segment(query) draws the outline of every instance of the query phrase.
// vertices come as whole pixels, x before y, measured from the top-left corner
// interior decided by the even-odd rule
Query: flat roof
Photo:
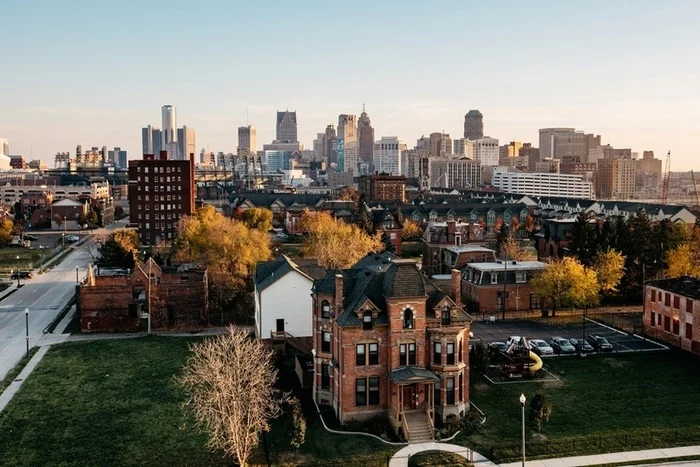
[[[445,249],[458,254],[465,252],[495,252],[495,250],[485,247],[478,245],[471,245],[467,244],[460,246],[450,246],[445,248]]]
[[[472,268],[481,271],[500,271],[506,269],[510,271],[521,270],[544,269],[546,265],[545,263],[537,261],[508,261],[506,266],[503,261],[496,261],[498,262],[476,263],[467,264],[468,268]]]

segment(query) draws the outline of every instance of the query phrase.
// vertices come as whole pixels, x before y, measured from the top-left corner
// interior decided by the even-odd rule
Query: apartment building
[[[529,173],[507,172],[497,168],[494,171],[492,182],[493,186],[499,188],[502,192],[519,194],[533,196],[557,196],[577,198],[592,198],[592,183],[583,181],[582,176],[556,173]]]
[[[430,162],[430,167],[431,187],[454,188],[478,188],[481,184],[481,162],[463,157],[458,159],[432,159]]]
[[[644,318],[644,331],[648,335],[696,354],[700,354],[700,279],[688,277],[647,281],[644,286],[645,313]]]
[[[629,158],[622,158],[612,159],[604,158],[597,161],[598,170],[596,176],[596,196],[600,199],[606,199],[627,200],[633,198],[635,193],[636,161]]]

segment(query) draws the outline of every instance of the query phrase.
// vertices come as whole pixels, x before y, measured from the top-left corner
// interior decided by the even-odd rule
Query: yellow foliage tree
[[[700,278],[700,252],[697,246],[691,243],[684,243],[674,249],[669,251],[666,256],[667,269],[666,273],[668,277],[692,276]]]
[[[601,293],[605,293],[616,292],[624,273],[624,267],[625,257],[613,248],[605,252],[601,252],[597,253],[593,260],[592,268],[596,273]]]
[[[542,316],[547,317],[546,305],[552,309],[552,316],[555,316],[557,306],[585,307],[597,305],[599,298],[599,286],[595,270],[585,268],[576,258],[566,257],[560,260],[550,262],[545,269],[532,279],[531,284],[534,293],[540,297],[542,304]]]
[[[259,207],[255,207],[245,210],[240,214],[239,219],[243,222],[250,228],[259,230],[266,233],[272,229],[273,214],[270,209]]]
[[[13,222],[9,218],[5,218],[0,224],[0,246],[5,246],[10,244],[12,240],[12,231],[14,226]]]
[[[303,253],[307,256],[316,258],[321,266],[330,269],[337,269],[348,268],[370,252],[375,251],[381,251],[383,247],[380,234],[373,236],[368,235],[355,225],[336,220],[327,212],[310,213],[306,211],[302,217],[301,224],[306,236],[303,247]]]
[[[410,219],[405,219],[403,225],[402,234],[402,241],[410,241],[419,240],[423,234],[423,230],[421,226],[416,222]]]

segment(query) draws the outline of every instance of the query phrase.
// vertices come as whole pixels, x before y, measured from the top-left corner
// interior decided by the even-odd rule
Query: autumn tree
[[[345,201],[352,201],[356,207],[360,205],[360,196],[355,188],[347,186],[340,191],[339,195],[339,199]]]
[[[552,406],[548,399],[543,392],[537,390],[537,392],[531,401],[530,408],[530,417],[538,425],[538,431],[541,435],[542,424],[549,421],[552,410]]]
[[[273,364],[273,352],[259,340],[250,337],[243,331],[230,327],[226,334],[204,340],[191,346],[191,354],[177,380],[188,396],[183,407],[194,415],[195,423],[209,433],[208,446],[213,449],[221,450],[243,467],[249,466],[248,461],[259,442],[260,434],[270,431],[269,420],[280,415],[285,397],[278,394],[274,387],[277,372]]]
[[[104,264],[113,267],[133,269],[139,261],[139,241],[137,231],[126,229],[117,229],[108,236],[98,247],[98,251]]]
[[[416,241],[420,240],[423,234],[423,230],[421,226],[417,222],[410,219],[406,219],[403,223],[403,227],[401,235],[403,241]]]
[[[259,207],[254,207],[242,211],[239,216],[239,219],[248,227],[252,229],[256,229],[262,232],[269,232],[272,228],[273,214],[270,209]]]
[[[534,293],[540,297],[542,304],[542,316],[547,317],[546,305],[551,308],[552,316],[555,316],[557,306],[563,307],[572,306],[570,307],[593,306],[598,303],[599,298],[598,294],[599,288],[597,277],[595,271],[584,267],[577,259],[570,257],[565,258],[548,263],[542,272],[538,273],[531,281],[531,286]]]
[[[623,276],[625,259],[618,251],[612,249],[605,252],[600,252],[595,255],[593,259],[592,269],[595,271],[599,287],[601,293],[606,294],[618,291],[618,286]]]
[[[697,245],[689,243],[685,243],[668,252],[666,256],[666,262],[667,266],[666,275],[672,278],[683,276],[688,276],[700,278],[700,250]]]
[[[350,267],[371,251],[381,251],[383,247],[380,234],[370,236],[358,227],[335,219],[327,212],[312,213],[306,212],[302,215],[301,224],[302,228],[306,235],[303,247],[303,253],[309,257],[315,257],[321,266],[330,269],[340,269]]]
[[[519,261],[536,260],[536,255],[534,255],[525,248],[523,246],[522,242],[515,237],[512,232],[511,232],[502,244],[498,255],[503,259]]]
[[[13,221],[8,218],[4,218],[0,224],[0,246],[6,246],[10,244],[12,240],[12,233],[14,226]]]
[[[528,215],[525,221],[524,228],[528,233],[532,233],[535,229],[536,228],[536,224],[534,218],[531,214],[528,214]]]

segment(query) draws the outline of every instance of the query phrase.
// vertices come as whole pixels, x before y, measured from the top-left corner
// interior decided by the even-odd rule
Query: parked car
[[[546,355],[553,355],[554,351],[552,347],[544,340],[540,339],[533,339],[529,341],[530,343],[530,350],[537,354],[541,356]]]
[[[277,234],[276,232],[276,238],[280,240],[286,240],[288,239],[288,235],[286,233],[282,232],[278,232]]]
[[[586,340],[582,339],[570,339],[570,342],[577,352],[582,353],[590,353],[596,351]]]
[[[79,241],[79,237],[75,235],[66,235],[65,237],[65,241],[70,242],[75,242]]]
[[[555,354],[572,354],[576,352],[576,350],[569,340],[558,336],[555,336],[551,338],[549,343],[553,350]]]
[[[504,342],[500,341],[494,341],[496,342],[492,342],[489,344],[489,348],[493,351],[504,352],[508,349],[508,345]]]
[[[38,237],[30,234],[25,234],[24,237],[25,240],[34,241],[38,241]]]
[[[30,271],[18,271],[20,272],[15,272],[11,275],[11,279],[15,279],[14,280],[18,279],[18,276],[21,279],[30,279],[34,276],[33,275]]]
[[[608,352],[613,350],[613,345],[604,337],[597,335],[592,335],[592,334],[587,337],[587,341],[593,348],[599,352]]]

